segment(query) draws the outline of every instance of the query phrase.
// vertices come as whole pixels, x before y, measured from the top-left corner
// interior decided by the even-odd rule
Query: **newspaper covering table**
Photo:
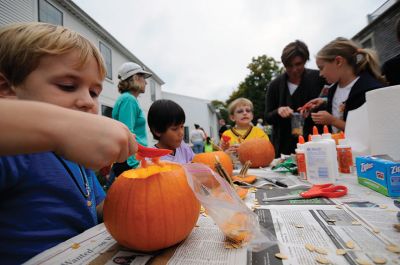
[[[388,245],[400,246],[400,234],[392,225],[399,222],[397,215],[400,209],[395,206],[393,199],[384,196],[358,184],[355,174],[341,175],[336,183],[348,186],[349,193],[345,197],[334,199],[305,199],[271,202],[263,202],[262,199],[296,193],[307,189],[306,183],[299,181],[296,176],[279,174],[268,169],[251,169],[249,173],[261,178],[254,184],[271,183],[264,181],[262,177],[278,179],[288,184],[289,188],[274,187],[270,189],[258,189],[256,193],[250,193],[245,202],[251,208],[256,197],[260,204],[255,211],[259,218],[260,224],[276,236],[278,243],[262,251],[256,253],[248,251],[244,248],[235,249],[225,248],[223,234],[209,217],[201,215],[196,226],[187,239],[180,244],[162,252],[149,254],[133,252],[118,245],[101,224],[33,258],[27,264],[187,264],[200,264],[215,265],[231,264],[235,265],[254,264],[317,264],[317,259],[324,259],[332,264],[358,264],[364,261],[372,264],[380,258],[384,258],[387,264],[400,264],[400,253],[396,253],[396,248],[388,250]],[[282,260],[276,257],[275,253],[283,253],[288,259]],[[337,248],[346,253],[337,254]],[[314,251],[309,250],[305,247],[314,247]]]

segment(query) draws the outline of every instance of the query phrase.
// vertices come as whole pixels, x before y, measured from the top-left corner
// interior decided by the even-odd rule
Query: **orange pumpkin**
[[[270,141],[262,138],[254,138],[245,141],[241,143],[238,149],[238,153],[239,159],[242,164],[249,160],[251,161],[251,168],[255,168],[264,167],[268,166],[271,163],[275,156],[275,151],[273,146]]]
[[[195,225],[199,215],[200,205],[193,192],[187,182],[185,173],[181,165],[165,162],[157,164],[151,164],[146,167],[126,171],[120,175],[111,187],[107,194],[104,205],[104,220],[105,226],[118,243],[128,248],[143,251],[153,251],[165,248],[174,245],[183,240],[188,236]]]
[[[209,166],[212,170],[216,171],[215,168],[215,164],[216,160],[215,155],[219,158],[222,165],[226,171],[229,175],[230,176],[232,176],[233,170],[233,164],[231,159],[229,155],[222,151],[214,151],[216,152],[200,153],[195,155],[192,161],[192,162],[197,163],[201,163]]]

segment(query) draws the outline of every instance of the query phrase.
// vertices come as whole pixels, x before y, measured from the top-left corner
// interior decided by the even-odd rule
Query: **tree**
[[[257,118],[264,118],[265,102],[265,95],[267,87],[271,80],[281,73],[282,69],[277,61],[273,58],[266,55],[263,55],[256,58],[252,57],[252,62],[246,67],[250,70],[250,74],[239,84],[238,88],[234,91],[226,102],[227,105],[234,100],[240,97],[245,97],[252,101],[254,108],[254,118],[253,122],[255,125]]]
[[[219,117],[217,118],[221,118],[228,122],[229,118],[229,115],[227,111],[227,107],[225,103],[219,100],[214,100],[210,102],[212,103],[211,104],[219,113]]]

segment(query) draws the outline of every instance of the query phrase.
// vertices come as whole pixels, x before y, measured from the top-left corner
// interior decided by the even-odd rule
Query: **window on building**
[[[43,22],[58,25],[63,25],[63,13],[58,9],[47,1],[45,0],[39,0],[39,22]]]
[[[372,48],[373,44],[372,46],[372,39],[368,39],[364,40],[361,44],[363,48]]]
[[[101,113],[102,115],[107,117],[112,118],[112,112],[113,108],[110,107],[105,105],[101,105]]]
[[[375,48],[374,42],[373,33],[372,33],[368,35],[362,39],[361,39],[360,43],[362,47],[362,48],[366,48],[373,49]]]
[[[154,80],[150,80],[150,84],[151,100],[152,102],[156,101],[156,87],[155,82]]]
[[[184,141],[185,143],[189,143],[189,128],[188,126],[184,126]]]
[[[106,72],[106,77],[111,80],[112,80],[112,58],[111,49],[104,44],[105,43],[100,42],[99,47],[100,47],[100,51],[102,55],[105,62],[107,73]]]

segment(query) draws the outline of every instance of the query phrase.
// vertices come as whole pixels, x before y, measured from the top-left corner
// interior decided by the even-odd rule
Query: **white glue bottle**
[[[331,143],[327,141],[322,140],[322,136],[318,134],[318,129],[314,126],[313,130],[313,134],[310,141],[304,144],[305,148],[306,165],[307,179],[310,183],[314,184],[329,183],[333,183],[338,175],[337,156],[333,154],[332,149]],[[336,164],[333,162],[336,161]]]
[[[335,179],[339,177],[339,171],[338,159],[338,155],[336,145],[336,141],[332,138],[332,134],[330,133],[328,128],[327,125],[324,125],[323,128],[322,140],[326,141],[329,143],[330,147],[330,151],[332,152],[332,156],[337,157],[331,162],[335,164],[335,168],[337,168],[338,170],[335,171],[333,176]]]
[[[305,180],[307,179],[306,166],[305,154],[304,145],[305,142],[303,136],[300,135],[298,138],[297,149],[295,149],[297,165],[298,172],[300,179]]]

